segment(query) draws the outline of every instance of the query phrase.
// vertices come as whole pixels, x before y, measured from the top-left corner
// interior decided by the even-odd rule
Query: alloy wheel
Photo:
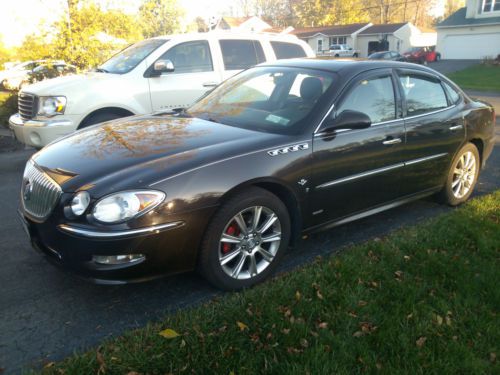
[[[467,195],[473,185],[475,181],[476,175],[476,160],[475,156],[471,151],[467,151],[460,157],[454,167],[451,187],[453,194],[456,198],[460,199]]]
[[[264,271],[273,261],[279,249],[282,238],[281,228],[281,224],[279,219],[275,212],[268,208],[263,206],[253,206],[240,211],[229,220],[224,229],[219,241],[219,263],[226,274],[231,277],[238,280],[249,279],[256,276]]]

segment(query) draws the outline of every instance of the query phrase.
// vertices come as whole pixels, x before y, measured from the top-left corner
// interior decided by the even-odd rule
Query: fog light
[[[128,254],[126,255],[105,256],[97,255],[93,255],[93,262],[100,264],[109,265],[118,265],[136,263],[143,261],[145,259],[145,255],[141,254]]]

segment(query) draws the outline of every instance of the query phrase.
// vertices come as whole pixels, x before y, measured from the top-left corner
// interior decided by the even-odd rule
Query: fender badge
[[[302,186],[304,186],[307,182],[307,180],[305,179],[300,179],[302,180],[298,181],[298,184]]]

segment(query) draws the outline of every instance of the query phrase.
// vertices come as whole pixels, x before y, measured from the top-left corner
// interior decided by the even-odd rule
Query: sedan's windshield
[[[101,72],[120,74],[127,73],[133,69],[150,54],[160,46],[169,41],[165,39],[151,39],[149,40],[142,41],[128,47],[112,57],[96,69]]]
[[[255,130],[280,133],[291,133],[300,128],[302,124],[307,123],[307,119],[327,96],[327,92],[334,82],[334,73],[305,69],[277,67],[258,67],[246,71],[230,79],[206,96],[201,99],[186,111],[187,115],[225,124]]]

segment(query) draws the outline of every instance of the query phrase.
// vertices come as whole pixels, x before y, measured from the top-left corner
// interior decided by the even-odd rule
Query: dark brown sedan
[[[471,99],[448,79],[428,68],[405,63],[373,61],[326,61],[303,59],[265,64],[245,71],[225,82],[189,109],[122,119],[93,126],[51,144],[33,156],[26,166],[21,193],[21,217],[34,246],[55,263],[100,283],[121,283],[143,280],[166,274],[197,269],[212,283],[223,289],[237,289],[250,286],[266,278],[273,272],[286,249],[304,233],[332,227],[436,193],[446,204],[457,205],[468,199],[493,148],[494,112],[490,105]]]

